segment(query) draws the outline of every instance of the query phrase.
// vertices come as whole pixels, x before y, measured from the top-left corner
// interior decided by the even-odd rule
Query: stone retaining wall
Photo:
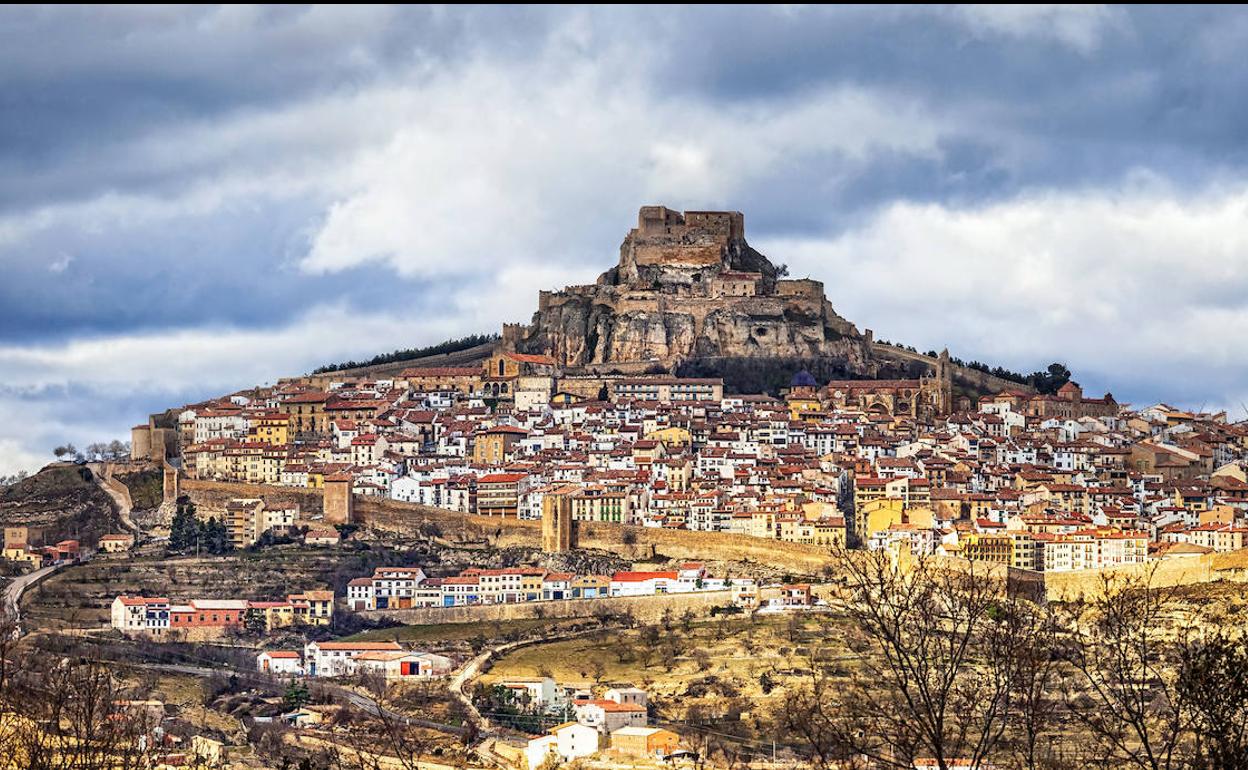
[[[656,554],[675,559],[754,563],[798,576],[818,575],[833,560],[827,548],[734,534],[637,527],[595,522],[581,522],[579,540],[582,547],[610,551],[637,560],[649,559]],[[389,532],[412,533],[424,523],[437,524],[446,540],[465,542],[488,540],[492,545],[540,547],[540,522],[473,515],[388,499],[356,496],[355,515],[360,526]],[[319,513],[322,509],[320,490],[226,482],[183,480],[182,489],[204,511],[222,511],[230,498],[257,497],[276,507],[298,504],[305,513]]]
[[[667,611],[677,618],[689,609],[699,616],[708,615],[711,607],[731,605],[734,591],[724,590],[647,596],[565,600],[500,604],[364,611],[358,614],[368,617],[392,619],[408,625],[451,624],[543,618],[556,619],[595,617],[604,614],[617,614],[630,613],[642,623],[657,623]]]

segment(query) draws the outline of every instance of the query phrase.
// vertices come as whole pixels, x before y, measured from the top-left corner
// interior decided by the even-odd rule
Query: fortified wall
[[[673,559],[751,563],[800,576],[819,576],[834,565],[834,557],[826,548],[734,534],[632,527],[608,523],[582,522],[577,530],[580,547],[611,551],[640,562],[656,554]],[[1190,585],[1221,581],[1248,583],[1248,549],[1239,551],[1165,560],[1104,571],[1037,572],[989,564],[989,569],[1007,581],[1008,589],[1036,598],[1045,597],[1050,601],[1066,601],[1095,595],[1104,590],[1106,577],[1147,577],[1158,587]],[[489,540],[496,547],[517,546],[541,548],[541,522],[472,515],[405,502],[356,496],[355,505],[356,520],[362,527],[403,534],[413,533],[424,523],[437,524],[446,540],[470,543]],[[203,511],[222,512],[230,498],[261,498],[274,507],[298,506],[306,513],[320,513],[322,496],[319,490],[213,481],[183,480],[182,489]],[[635,543],[624,545],[624,531],[632,532]],[[949,564],[964,566],[971,564],[959,559],[948,559]]]
[[[1248,582],[1248,549],[1225,553],[1212,553],[1195,556],[1174,558],[1105,570],[1083,570],[1066,572],[1046,573],[1044,577],[1047,597],[1050,601],[1068,601],[1099,596],[1110,586],[1123,581],[1147,580],[1151,586],[1158,588],[1195,585],[1223,581],[1239,583]]]
[[[594,522],[582,522],[577,529],[580,547],[615,552],[637,560],[648,559],[656,553],[672,559],[750,563],[798,575],[818,575],[833,560],[827,548],[725,533],[676,531]],[[448,541],[475,542],[489,541],[500,548],[512,545],[541,548],[541,522],[473,515],[389,499],[356,496],[354,503],[355,522],[364,528],[411,535],[424,523],[436,524]],[[187,479],[182,482],[182,491],[202,510],[212,512],[223,511],[231,498],[260,498],[273,507],[299,506],[306,515],[322,512],[321,490]],[[625,546],[625,532],[631,533],[634,544]]]
[[[729,590],[643,596],[464,606],[363,611],[361,615],[373,618],[388,618],[409,625],[496,622],[525,619],[590,618],[608,614],[630,614],[642,623],[651,624],[661,621],[665,613],[677,616],[689,609],[699,616],[705,615],[713,608],[732,604],[735,593]]]

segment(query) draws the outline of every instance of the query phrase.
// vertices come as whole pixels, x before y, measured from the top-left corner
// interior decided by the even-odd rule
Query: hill
[[[0,523],[4,526],[28,526],[43,529],[44,542],[55,542],[62,539],[78,539],[84,546],[94,547],[100,535],[121,531],[121,523],[112,499],[97,485],[92,470],[84,465],[56,463],[23,480],[0,489]]]

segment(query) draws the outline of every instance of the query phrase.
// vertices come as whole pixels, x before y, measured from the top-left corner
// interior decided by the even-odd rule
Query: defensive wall
[[[834,556],[827,548],[734,534],[624,526],[597,522],[579,522],[579,542],[582,547],[613,552],[637,561],[647,561],[657,554],[672,559],[751,563],[800,576],[819,575],[834,564]],[[1164,587],[1224,581],[1248,582],[1248,549],[1240,551],[1161,560],[1104,571],[1040,572],[1002,567],[997,568],[1014,591],[1054,602],[1094,595],[1103,589],[1106,575],[1126,578],[1151,576],[1153,585]],[[412,533],[425,523],[436,524],[445,540],[453,542],[489,542],[497,547],[518,546],[538,548],[541,544],[541,522],[472,515],[393,500],[356,496],[355,515],[360,526],[386,532]],[[229,498],[258,497],[274,508],[298,505],[304,513],[316,514],[321,511],[321,490],[225,482],[182,480],[182,490],[204,511],[223,511]],[[631,533],[633,542],[625,544],[625,533]]]
[[[1044,578],[1047,598],[1051,601],[1068,601],[1099,596],[1107,587],[1127,581],[1147,580],[1152,587],[1162,588],[1191,585],[1222,581],[1248,583],[1248,549],[1225,553],[1213,553],[1187,557],[1177,557],[1105,570],[1085,570],[1045,573]]]
[[[725,533],[658,529],[597,522],[579,522],[578,540],[582,547],[614,552],[641,561],[658,555],[680,560],[730,561],[751,563],[800,576],[818,574],[834,560],[828,548]],[[389,499],[359,496],[355,498],[355,521],[365,528],[404,534],[414,533],[423,523],[437,524],[445,540],[466,542],[487,541],[499,547],[514,546],[541,547],[541,522],[469,514]],[[223,511],[231,498],[262,498],[270,508],[298,505],[303,513],[316,515],[322,511],[321,490],[277,486],[183,479],[182,490],[203,511]]]
[[[436,354],[419,358],[341,370],[319,374],[312,374],[295,377],[283,378],[283,381],[295,381],[304,382],[320,388],[328,387],[331,382],[364,378],[382,378],[390,376],[396,376],[405,369],[418,368],[472,365],[490,356],[498,342],[488,342],[473,347],[447,353]]]
[[[1013,390],[1031,393],[1035,390],[1027,385],[1004,379],[977,369],[950,363],[949,368],[954,382],[981,393],[997,393],[1004,390]],[[888,344],[872,341],[872,354],[907,361],[916,361],[926,364],[934,371],[937,362],[935,358]]]
[[[708,615],[712,607],[722,607],[733,603],[734,590],[723,590],[641,596],[577,599],[513,603],[362,611],[361,615],[374,618],[388,618],[407,625],[450,624],[505,621],[527,619],[563,619],[596,617],[608,614],[629,614],[640,622],[648,624],[659,622],[666,612],[675,617],[689,610],[699,616]],[[780,589],[764,588],[759,591],[760,599],[765,600],[780,596]],[[823,593],[822,587],[815,586],[816,593]]]

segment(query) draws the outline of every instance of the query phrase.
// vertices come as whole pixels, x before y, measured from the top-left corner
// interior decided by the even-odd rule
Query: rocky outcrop
[[[870,343],[850,322],[836,314],[818,281],[783,279],[783,272],[745,241],[743,216],[736,212],[675,212],[661,206],[642,207],[637,225],[622,242],[619,263],[602,274],[595,284],[542,293],[531,324],[521,329],[513,341],[519,352],[549,354],[564,369],[609,365],[658,366],[671,370],[692,358],[831,358],[844,363],[846,370],[866,375],[871,372]]]

